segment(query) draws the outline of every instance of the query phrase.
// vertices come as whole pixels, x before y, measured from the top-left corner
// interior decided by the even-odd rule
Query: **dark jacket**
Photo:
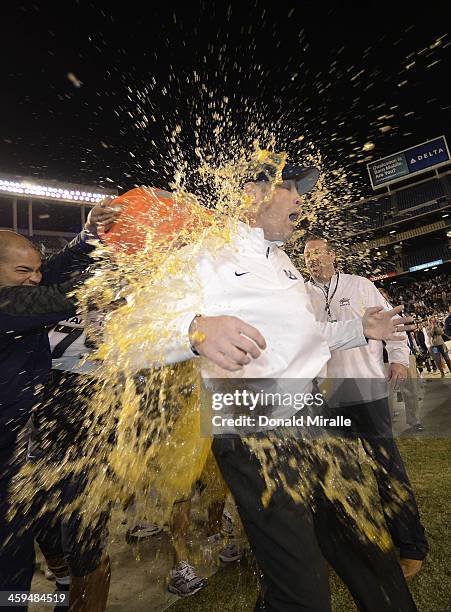
[[[449,314],[446,318],[444,324],[444,331],[445,335],[449,337],[451,340],[451,314]]]
[[[423,331],[418,329],[415,333],[415,339],[417,343],[417,344],[422,352],[427,354],[428,353],[428,349],[425,342],[425,336]]]
[[[75,313],[75,302],[67,298],[66,293],[74,287],[82,271],[92,262],[88,254],[95,247],[85,241],[89,236],[83,231],[57,254],[49,259],[43,266],[43,277],[40,286],[26,286],[0,287],[0,446],[7,446],[14,443],[18,433],[26,423],[30,415],[32,407],[39,401],[39,395],[51,369],[51,362],[48,332],[48,327]]]

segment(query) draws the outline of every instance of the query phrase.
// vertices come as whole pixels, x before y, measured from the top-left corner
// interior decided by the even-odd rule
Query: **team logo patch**
[[[285,269],[283,270],[287,277],[292,280],[297,280],[298,278],[290,270]]]
[[[339,301],[340,306],[350,306],[350,298],[341,298]]]

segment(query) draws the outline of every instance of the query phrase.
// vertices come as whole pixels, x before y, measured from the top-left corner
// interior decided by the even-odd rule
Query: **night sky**
[[[180,9],[176,3],[123,2],[117,10],[106,3],[67,0],[58,2],[4,2],[0,10],[2,72],[0,98],[0,172],[123,188],[139,183],[167,186],[182,158],[194,166],[196,145],[211,153],[213,160],[228,149],[228,141],[250,146],[256,137],[264,147],[271,132],[278,147],[298,156],[302,144],[310,140],[321,150],[325,169],[346,168],[358,175],[361,188],[369,194],[365,162],[443,134],[448,135],[451,104],[447,92],[450,69],[450,41],[444,3],[423,3],[420,10],[404,2],[305,2],[299,1],[185,2]],[[372,151],[361,150],[368,141],[376,145]],[[214,129],[222,125],[220,136]]]

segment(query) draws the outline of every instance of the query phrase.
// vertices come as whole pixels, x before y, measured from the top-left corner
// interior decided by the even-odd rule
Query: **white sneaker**
[[[184,561],[180,561],[174,569],[170,573],[170,580],[168,584],[168,591],[182,597],[187,597],[196,593],[207,585],[207,580],[198,576],[195,571],[193,566]]]
[[[148,523],[140,523],[127,531],[126,536],[126,541],[130,544],[139,542],[150,538],[158,534],[162,531],[162,528],[154,524]]]
[[[229,563],[234,562],[241,559],[244,555],[244,551],[240,550],[235,544],[230,544],[221,550],[219,554],[219,559],[224,563]]]

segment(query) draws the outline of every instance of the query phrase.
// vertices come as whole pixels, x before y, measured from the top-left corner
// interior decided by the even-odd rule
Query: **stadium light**
[[[51,186],[34,184],[31,183],[0,179],[0,192],[22,195],[38,196],[50,199],[62,199],[96,204],[102,200],[107,195],[111,195],[98,192],[81,192],[76,190],[57,188]]]

